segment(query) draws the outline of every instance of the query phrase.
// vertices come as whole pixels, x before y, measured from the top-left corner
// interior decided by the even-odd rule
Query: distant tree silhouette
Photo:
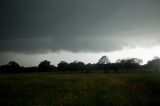
[[[89,63],[85,65],[85,71],[88,71],[86,72],[90,71],[89,72],[94,71],[98,69],[97,66],[97,64],[93,64]]]
[[[109,61],[108,57],[106,56],[102,56],[99,60],[97,64],[96,63],[97,67],[97,70],[100,70],[103,71],[101,70],[105,71],[109,69],[109,66],[108,66],[110,62]]]
[[[160,57],[158,56],[154,56],[152,60],[160,59]]]
[[[21,71],[21,68],[19,64],[14,61],[10,61],[8,64],[1,66],[1,70],[0,71],[7,72],[17,72]]]
[[[78,61],[74,61],[70,63],[64,62],[66,61],[61,61],[56,68],[55,66],[50,64],[50,61],[46,60],[40,62],[38,66],[30,67],[22,67],[17,63],[14,61],[10,61],[8,64],[0,66],[0,72],[3,73],[3,72],[7,73],[14,72],[28,72],[49,71],[57,70],[60,71],[72,71],[87,72],[92,73],[103,72],[107,73],[114,72],[130,72],[134,71],[139,72],[139,71],[144,72],[160,72],[160,57],[155,57],[146,64],[145,65],[141,65],[142,61],[141,59],[135,58],[118,59],[115,63],[110,63],[108,57],[106,56],[102,56],[96,64],[90,64],[92,63],[86,64],[82,63],[84,62]]]
[[[68,70],[69,72],[68,67],[69,69],[69,64],[67,62],[63,61],[61,61],[58,65],[58,70],[61,71],[67,71]]]
[[[69,69],[72,71],[84,71],[85,65],[83,62],[77,61],[73,61],[75,62],[71,62],[69,65]]]
[[[116,63],[117,63],[119,68],[124,69],[128,69],[126,70],[131,69],[135,69],[139,67],[142,62],[142,60],[137,58],[129,58],[125,59],[118,59]]]
[[[50,61],[45,60],[41,62],[40,63],[38,66],[38,70],[41,71],[51,71],[53,67],[53,66],[50,65]]]
[[[129,58],[125,59],[119,59],[118,58],[117,63],[126,64],[136,64],[140,65],[142,62],[142,60],[137,58]]]
[[[148,69],[155,71],[160,71],[160,58],[153,58],[153,60],[148,61],[147,65],[146,65]]]
[[[61,71],[84,71],[85,69],[85,64],[82,62],[78,61],[74,61],[70,63],[64,62],[66,61],[61,61],[58,65],[58,70]]]
[[[14,61],[10,61],[7,65],[8,66],[16,68],[20,68],[20,65]]]
[[[103,56],[99,59],[98,64],[108,64],[109,62],[109,60],[107,56]]]

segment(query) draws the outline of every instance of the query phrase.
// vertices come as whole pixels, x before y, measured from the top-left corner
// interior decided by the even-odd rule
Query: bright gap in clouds
[[[75,60],[81,61],[85,63],[97,63],[100,57],[104,55],[108,56],[110,61],[112,62],[116,62],[117,59],[121,59],[125,58],[132,57],[143,59],[143,64],[147,63],[147,61],[153,59],[154,56],[160,56],[160,47],[146,48],[142,48],[136,47],[138,48],[124,48],[124,49],[120,51],[110,52],[106,52],[94,53],[86,52],[74,53],[66,51],[62,51],[54,53],[38,54],[27,54],[9,53],[4,53],[0,54],[1,56],[1,60],[3,60],[0,64],[1,65],[7,64],[8,62],[12,60],[17,62],[18,63],[22,66],[36,66],[43,60],[48,60],[52,62],[50,63],[56,65],[61,61],[65,61],[69,63],[74,61]]]

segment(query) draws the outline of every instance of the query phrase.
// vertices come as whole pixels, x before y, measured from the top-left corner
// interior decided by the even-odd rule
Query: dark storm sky
[[[0,52],[32,53],[30,54],[39,53],[44,53],[48,51],[54,51],[65,50],[74,52],[85,51],[89,52],[112,51],[119,50],[126,46],[141,46],[148,47],[153,46],[159,44],[158,42],[160,39],[160,0],[1,0],[0,3],[0,43]]]

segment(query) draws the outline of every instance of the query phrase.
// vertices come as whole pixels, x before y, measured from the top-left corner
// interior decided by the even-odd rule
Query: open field
[[[58,74],[49,72],[45,73],[30,73],[8,74],[0,74],[0,106],[9,105],[61,105],[73,105],[78,106],[76,105],[87,106],[103,105],[114,106],[148,106],[146,105],[160,106],[160,75],[150,74],[152,75],[146,74]]]

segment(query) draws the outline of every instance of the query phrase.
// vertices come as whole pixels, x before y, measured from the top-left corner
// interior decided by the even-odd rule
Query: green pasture
[[[124,106],[145,106],[149,105],[156,106],[160,106],[160,75],[152,74],[75,74],[71,74],[63,73],[59,74],[51,72],[41,72],[39,73],[24,73],[12,74],[0,74],[0,105],[3,106],[8,105],[12,106],[17,105],[23,106],[30,105],[39,105],[68,106]]]

